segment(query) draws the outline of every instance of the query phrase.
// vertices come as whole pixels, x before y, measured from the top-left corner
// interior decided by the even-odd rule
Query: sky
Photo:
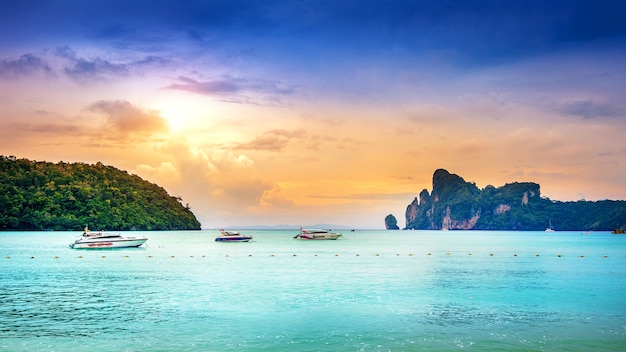
[[[266,225],[336,224],[356,228],[384,228],[384,218],[391,213],[404,228],[406,207],[424,189],[431,191],[434,170],[443,168],[482,188],[514,182],[539,182],[542,196],[561,201],[626,199],[626,26],[624,1],[534,1],[369,0],[355,1],[139,0],[0,0],[0,155],[43,161],[109,164],[159,185],[188,204],[204,228]]]

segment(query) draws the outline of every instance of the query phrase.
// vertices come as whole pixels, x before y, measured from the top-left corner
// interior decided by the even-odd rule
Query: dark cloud
[[[77,81],[87,81],[97,79],[101,79],[110,76],[121,76],[128,75],[129,71],[126,64],[113,63],[107,60],[98,57],[90,59],[86,59],[78,56],[77,53],[68,47],[63,47],[56,50],[56,55],[69,61],[69,66],[66,66],[63,70],[66,75]]]
[[[168,125],[166,120],[160,116],[159,112],[155,110],[147,110],[136,106],[124,100],[102,100],[93,103],[86,107],[87,111],[104,114],[107,118],[109,123],[116,129],[122,132],[128,133],[157,132],[168,130]]]
[[[114,77],[122,77],[131,75],[135,71],[140,70],[145,67],[154,65],[159,66],[168,64],[169,60],[156,55],[151,55],[136,59],[132,61],[120,62],[115,62],[99,57],[86,58],[82,57],[69,47],[56,48],[55,55],[66,60],[67,64],[63,69],[63,72],[72,79],[79,82],[86,82]]]
[[[560,107],[560,111],[568,115],[581,117],[584,119],[607,118],[619,117],[620,116],[624,117],[625,110],[610,104],[601,103],[589,100],[583,100],[565,104]]]
[[[180,90],[205,95],[220,97],[222,101],[244,103],[249,104],[280,103],[280,97],[293,95],[297,88],[287,86],[279,82],[259,79],[254,79],[238,78],[230,76],[223,76],[219,79],[203,81],[200,81],[184,76],[178,78],[179,83],[173,83],[165,89]],[[259,96],[264,97],[261,99],[255,99]]]
[[[11,60],[0,60],[0,77],[11,78],[16,78],[16,77],[29,75],[33,73],[42,72],[48,74],[54,73],[53,72],[46,62],[39,57],[31,54],[24,54],[19,59]]]

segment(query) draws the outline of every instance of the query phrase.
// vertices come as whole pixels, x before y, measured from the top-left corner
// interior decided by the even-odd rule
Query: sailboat
[[[545,229],[545,232],[554,232],[554,230],[552,226],[551,220],[549,220],[549,227]]]

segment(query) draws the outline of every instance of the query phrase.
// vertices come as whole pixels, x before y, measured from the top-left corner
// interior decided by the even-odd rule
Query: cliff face
[[[479,229],[484,230],[544,230],[551,221],[558,230],[610,230],[626,227],[626,201],[576,202],[560,202],[541,197],[540,185],[530,182],[514,182],[497,188],[490,185],[481,190],[472,182],[467,182],[461,177],[439,168],[433,175],[432,194],[425,189],[407,207],[406,212],[406,229],[425,229],[436,230],[440,229],[463,230]]]

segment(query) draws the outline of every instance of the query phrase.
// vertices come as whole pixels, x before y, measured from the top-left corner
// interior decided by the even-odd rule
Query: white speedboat
[[[335,240],[343,236],[342,234],[333,232],[330,230],[316,229],[305,229],[301,228],[300,233],[293,237],[296,239],[309,240]]]
[[[97,249],[120,248],[127,248],[138,247],[144,244],[147,240],[147,238],[142,236],[132,237],[124,237],[117,233],[105,232],[100,231],[98,232],[92,232],[85,228],[83,235],[70,245],[70,248],[79,249]]]
[[[214,241],[221,242],[219,241],[230,242],[248,242],[254,238],[250,235],[243,235],[236,231],[227,231],[223,229],[220,229],[220,236],[214,239],[216,240]]]

